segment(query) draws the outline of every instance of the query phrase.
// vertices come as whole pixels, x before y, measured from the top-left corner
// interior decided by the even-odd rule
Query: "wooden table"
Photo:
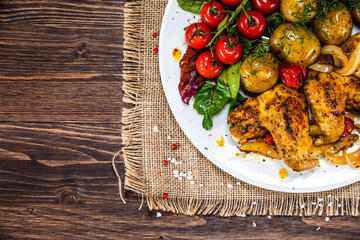
[[[28,238],[41,239],[142,239],[146,238],[175,239],[217,239],[224,238],[271,239],[293,237],[304,238],[360,238],[359,218],[347,217],[331,218],[327,223],[324,217],[301,218],[297,217],[243,217],[223,218],[212,216],[199,216],[191,217],[166,213],[161,218],[156,218],[156,212],[149,212],[145,204],[139,212],[140,198],[134,194],[126,193],[127,205],[122,204],[119,199],[116,179],[111,166],[111,158],[121,147],[121,109],[126,106],[122,101],[122,78],[123,8],[125,0],[66,0],[62,1],[40,0],[0,0],[0,186],[0,239]],[[121,162],[118,167],[123,175],[124,167]]]

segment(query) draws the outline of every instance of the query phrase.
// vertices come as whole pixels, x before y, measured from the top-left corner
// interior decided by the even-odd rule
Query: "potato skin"
[[[327,15],[319,19],[316,19],[313,23],[313,27],[314,31],[319,39],[323,44],[327,44],[338,45],[340,44],[350,37],[352,30],[353,26],[353,22],[351,14],[347,8],[343,4],[339,4],[339,5],[335,10],[329,11]]]
[[[268,90],[274,86],[277,82],[279,77],[279,61],[272,53],[268,53],[267,58],[250,56],[246,58],[242,64],[240,69],[241,81],[241,85],[248,91],[255,93],[259,93],[264,92]]]
[[[282,0],[280,6],[280,13],[284,16],[287,21],[292,22],[298,22],[300,21],[305,22],[309,21],[315,17],[316,13],[316,9],[318,8],[319,4],[319,0]]]
[[[351,13],[352,13],[352,15],[354,19],[357,23],[360,23],[360,8],[354,8]]]
[[[291,23],[285,23],[276,28],[274,32],[270,35],[270,47],[272,51],[276,53],[285,61],[296,64],[306,67],[315,62],[320,53],[321,47],[320,42],[315,34],[303,27],[297,26]]]

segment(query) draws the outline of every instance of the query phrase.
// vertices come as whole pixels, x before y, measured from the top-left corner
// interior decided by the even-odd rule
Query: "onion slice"
[[[345,149],[343,154],[345,159],[346,160],[347,164],[354,168],[359,168],[360,166],[360,149],[358,149],[358,150],[352,153],[348,154],[347,155],[347,151]]]
[[[343,76],[349,76],[353,74],[356,71],[360,64],[360,44],[358,44],[352,53],[351,53],[349,61],[342,69],[338,70],[336,70],[337,73]]]
[[[333,56],[334,62],[336,67],[346,66],[348,63],[348,58],[343,52],[341,48],[335,45],[327,45],[322,48],[320,53],[321,55],[325,55],[329,54]]]
[[[316,64],[313,64],[307,67],[313,70],[326,73],[330,73],[333,69],[334,67],[331,65],[318,63],[314,63]]]

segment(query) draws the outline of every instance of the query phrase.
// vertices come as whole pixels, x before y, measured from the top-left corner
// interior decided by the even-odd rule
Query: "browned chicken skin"
[[[324,73],[310,72],[304,86],[304,93],[316,123],[319,127],[321,132],[319,138],[315,140],[314,144],[318,146],[338,141],[344,131],[345,126],[344,121],[345,110],[356,111],[360,110],[360,79],[353,76],[347,77],[342,77],[334,72],[328,73]]]
[[[319,165],[319,162],[311,157],[313,150],[312,140],[309,134],[309,122],[306,102],[304,96],[296,91],[287,87],[283,83],[279,85],[255,98],[247,101],[228,116],[228,122],[230,125],[230,130],[234,137],[239,139],[239,143],[243,143],[259,135],[264,133],[264,128],[268,130],[272,135],[278,151],[285,163],[291,168],[297,171],[309,169]],[[248,129],[253,130],[247,134]]]

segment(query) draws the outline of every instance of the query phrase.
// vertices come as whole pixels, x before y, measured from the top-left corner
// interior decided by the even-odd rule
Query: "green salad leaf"
[[[276,11],[272,14],[268,16],[266,16],[267,27],[265,32],[264,35],[269,37],[276,28],[282,24],[285,23],[285,17],[280,13]]]
[[[229,114],[235,110],[237,106],[241,105],[243,103],[247,100],[247,98],[240,94],[239,93],[235,99],[234,97],[230,104],[229,108],[228,113]]]
[[[226,72],[226,78],[232,98],[236,98],[237,95],[240,87],[240,73],[241,61],[238,62],[233,64],[232,64],[229,66]]]
[[[195,101],[193,106],[197,111],[200,114],[204,116],[202,123],[203,129],[210,130],[213,126],[212,117],[223,109],[226,104],[232,99],[229,88],[225,85],[218,81],[215,85],[209,83],[205,83],[194,95]]]
[[[178,3],[180,7],[181,8],[186,11],[188,11],[196,14],[200,14],[203,6],[209,0],[177,0]]]

